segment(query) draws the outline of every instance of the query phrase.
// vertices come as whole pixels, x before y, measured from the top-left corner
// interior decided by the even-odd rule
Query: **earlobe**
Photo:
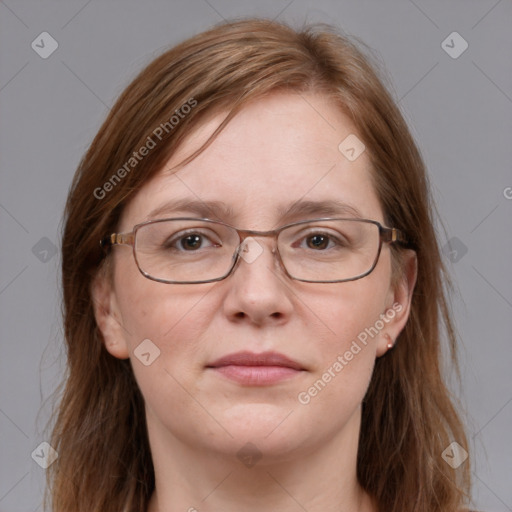
[[[394,347],[394,342],[391,338],[391,337],[388,333],[384,333],[383,335],[387,342],[386,348],[389,350]]]
[[[120,359],[125,359],[129,358],[129,352],[127,343],[117,309],[117,304],[114,291],[111,285],[110,280],[103,268],[101,268],[91,282],[91,294],[96,322],[99,330],[102,336],[105,347],[110,354]]]
[[[409,317],[414,289],[417,278],[417,256],[415,251],[407,250],[402,254],[403,262],[402,268],[403,272],[395,286],[390,291],[387,302],[386,315],[389,319],[383,330],[380,334],[380,338],[377,348],[377,356],[380,357],[393,348],[400,333],[405,326]]]

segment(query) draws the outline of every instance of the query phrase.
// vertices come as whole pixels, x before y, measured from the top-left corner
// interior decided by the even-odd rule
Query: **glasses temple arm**
[[[381,239],[386,242],[398,242],[406,244],[408,243],[408,240],[404,233],[396,228],[381,227]]]
[[[134,245],[135,236],[133,232],[129,233],[113,233],[105,237],[100,240],[100,245],[103,249],[107,250],[114,245]]]

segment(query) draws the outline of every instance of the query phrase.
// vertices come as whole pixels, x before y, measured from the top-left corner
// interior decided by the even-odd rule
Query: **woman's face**
[[[384,243],[377,267],[367,276],[356,281],[328,284],[300,282],[286,277],[274,255],[270,238],[256,238],[254,258],[243,259],[233,274],[221,281],[201,284],[164,284],[147,279],[139,272],[129,246],[114,247],[113,288],[95,286],[96,301],[104,305],[106,315],[96,311],[108,351],[118,358],[129,358],[145,401],[149,433],[173,445],[180,443],[231,457],[250,441],[267,459],[292,457],[317,449],[325,440],[348,436],[357,445],[361,403],[368,387],[376,358],[386,353],[387,333],[394,341],[406,322],[413,279],[403,280],[396,290],[391,287],[390,247]],[[337,201],[357,211],[361,217],[384,223],[383,213],[371,182],[368,154],[364,151],[354,160],[350,149],[343,154],[337,146],[355,131],[350,122],[324,96],[279,93],[249,105],[236,116],[201,155],[176,172],[168,170],[201,145],[224,117],[217,116],[194,132],[153,179],[140,190],[126,208],[121,219],[120,232],[131,231],[134,225],[154,217],[149,213],[171,201],[187,199],[194,203],[223,202],[230,213],[217,212],[217,218],[242,229],[270,230],[295,220],[354,215],[344,210],[328,215],[321,209],[288,216],[282,213],[295,203]],[[211,368],[217,359],[240,352],[276,352],[295,362],[298,369]],[[194,209],[164,210],[156,218],[202,216]]]

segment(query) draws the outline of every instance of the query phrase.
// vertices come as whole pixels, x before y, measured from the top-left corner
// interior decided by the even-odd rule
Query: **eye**
[[[332,247],[336,243],[330,235],[323,233],[316,233],[305,238],[306,242],[308,248],[313,249],[324,249]]]
[[[222,246],[221,241],[215,242],[210,239],[207,235],[196,230],[189,230],[180,232],[169,237],[163,245],[164,249],[174,250],[184,252],[196,252],[197,250],[209,247],[218,247]]]
[[[319,231],[313,231],[308,234],[297,241],[294,247],[297,247],[297,242],[300,246],[300,242],[305,242],[306,249],[311,249],[317,251],[322,251],[326,249],[341,248],[346,247],[347,243],[343,241],[343,237],[335,235],[331,233]]]

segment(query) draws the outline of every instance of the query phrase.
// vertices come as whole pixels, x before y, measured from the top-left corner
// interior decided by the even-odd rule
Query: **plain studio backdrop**
[[[63,375],[64,361],[59,287],[61,218],[68,188],[80,159],[118,95],[143,66],[168,47],[225,19],[253,15],[281,20],[300,27],[304,21],[330,23],[364,41],[387,71],[387,84],[409,124],[429,170],[434,195],[446,232],[438,225],[440,243],[457,286],[453,301],[455,319],[461,338],[462,388],[452,386],[467,408],[467,425],[474,466],[474,507],[487,511],[512,511],[512,371],[512,269],[512,61],[512,2],[508,0],[290,0],[268,0],[90,1],[4,0],[0,2],[0,165],[0,222],[1,226],[0,305],[1,346],[0,357],[0,512],[40,512],[45,473],[37,461],[46,440],[44,427],[49,417],[48,399]]]

